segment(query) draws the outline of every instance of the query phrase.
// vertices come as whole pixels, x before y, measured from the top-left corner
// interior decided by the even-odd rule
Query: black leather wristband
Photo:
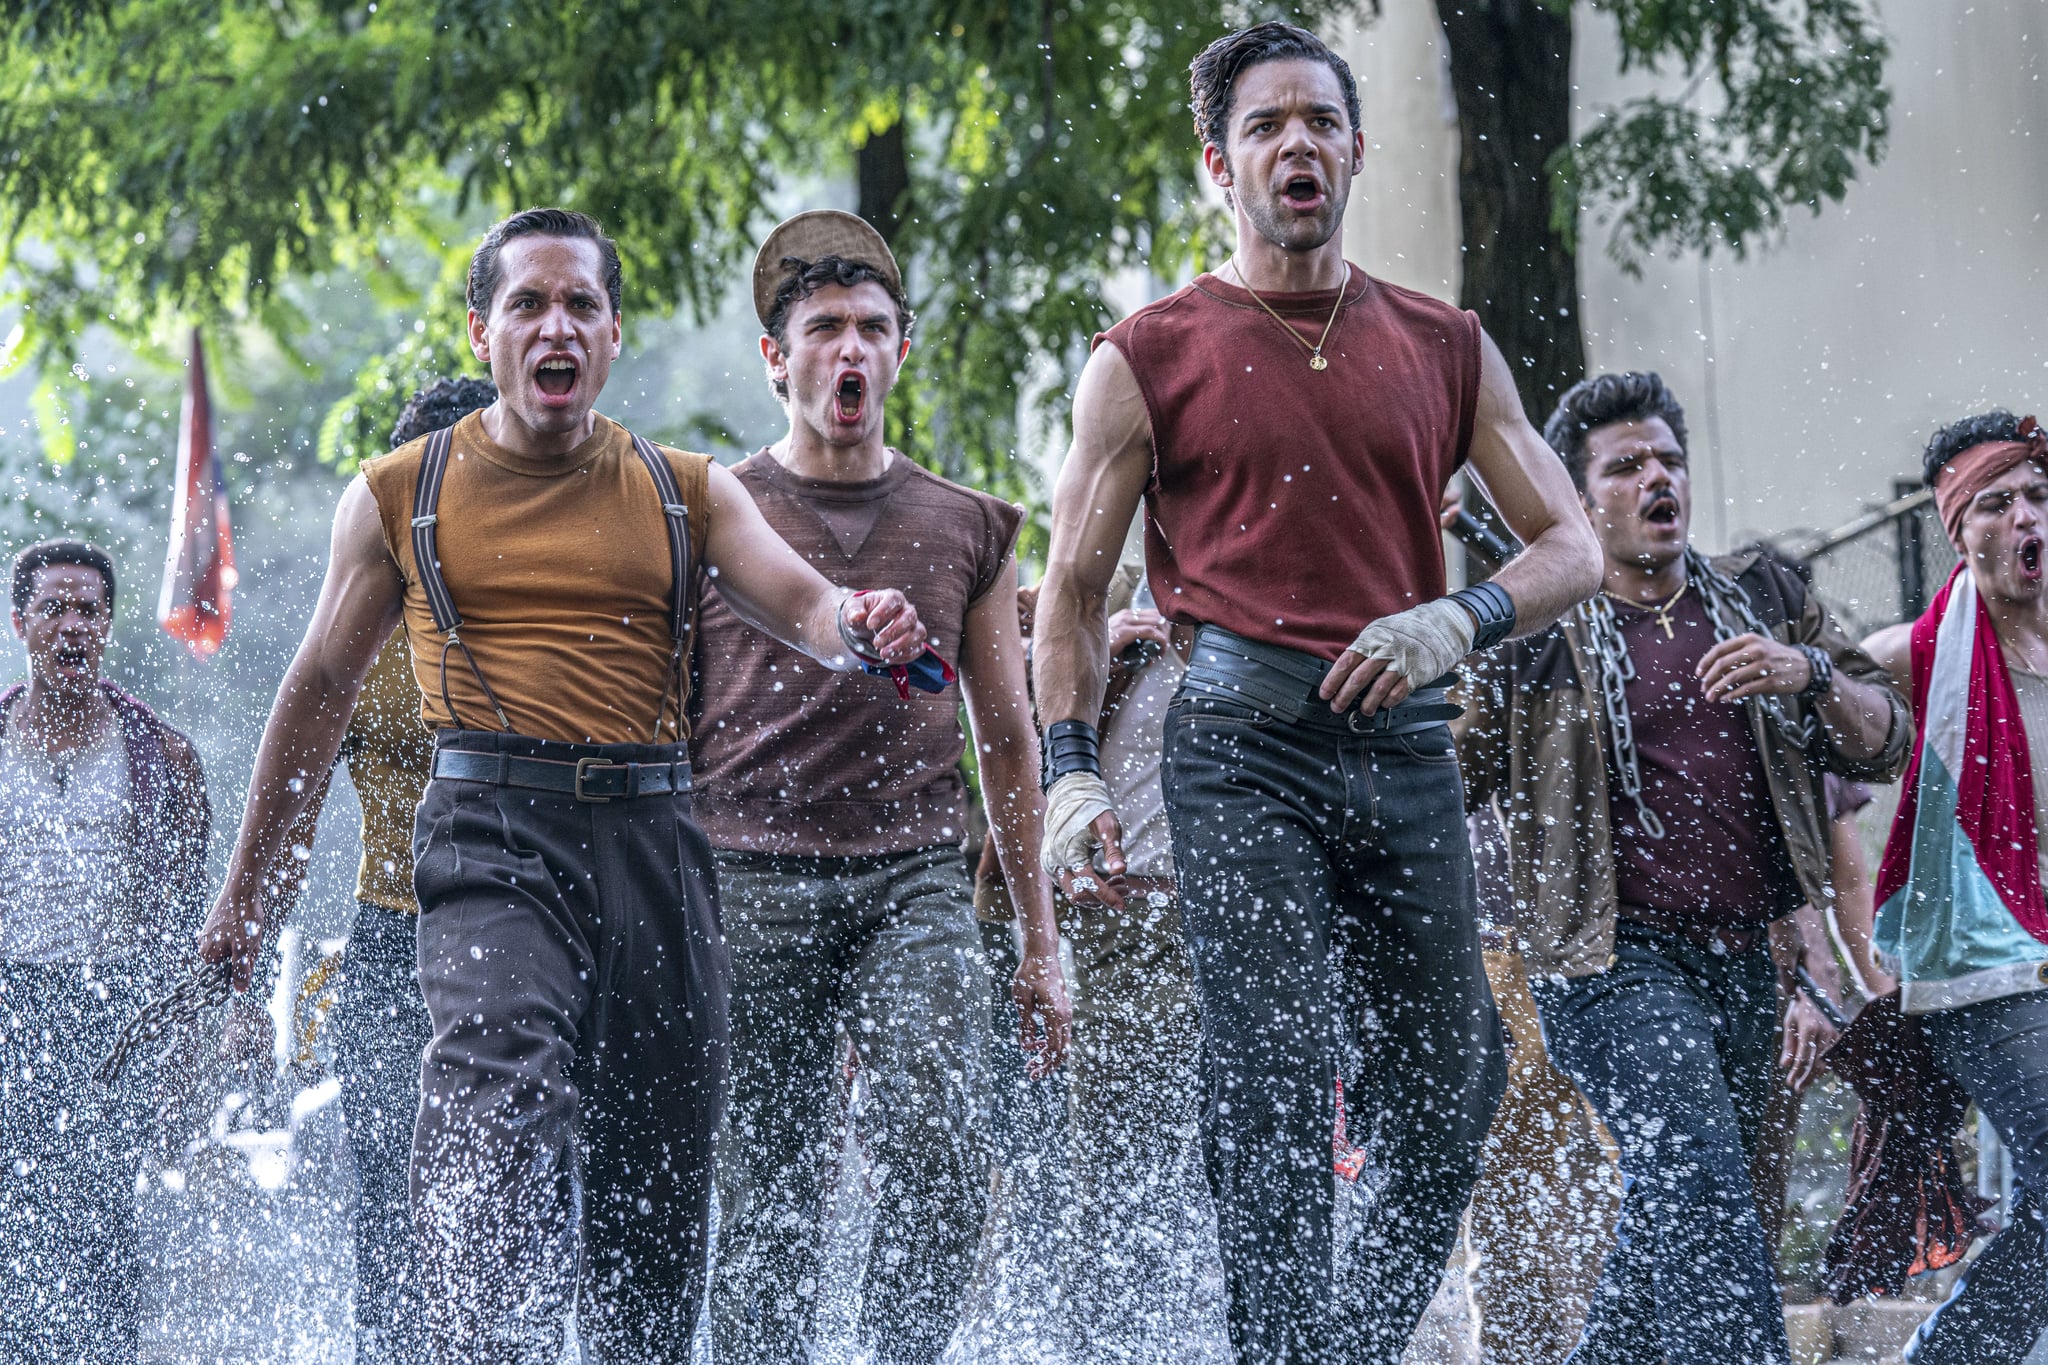
[[[1824,649],[1810,644],[1795,645],[1807,658],[1810,664],[1811,676],[1809,683],[1798,693],[1801,698],[1814,702],[1825,696],[1831,688],[1834,676],[1832,659]]]
[[[1045,792],[1061,777],[1069,773],[1086,772],[1101,776],[1099,734],[1096,726],[1077,718],[1054,723],[1046,729],[1042,742],[1041,785]]]
[[[1472,650],[1476,652],[1490,648],[1504,640],[1512,633],[1516,623],[1516,610],[1510,595],[1496,583],[1488,581],[1449,593],[1450,599],[1459,603],[1472,613],[1476,623]]]

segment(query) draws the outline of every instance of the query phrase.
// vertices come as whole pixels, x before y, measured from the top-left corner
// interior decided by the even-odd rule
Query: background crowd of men
[[[1887,1057],[1960,1085],[2014,1153],[2020,1212],[1916,1344],[1920,1361],[2022,1359],[2048,1318],[2048,846],[2047,437],[2002,411],[1943,430],[1924,466],[1964,566],[1920,624],[1858,648],[1791,564],[1693,548],[1684,407],[1655,374],[1598,375],[1568,392],[1539,434],[1476,318],[1347,264],[1338,231],[1363,146],[1352,74],[1313,34],[1272,23],[1222,37],[1192,69],[1197,133],[1238,228],[1230,260],[1103,334],[1078,385],[1043,583],[1019,587],[1019,508],[930,474],[884,440],[886,405],[913,338],[901,271],[879,234],[852,214],[800,213],[763,241],[752,273],[762,361],[789,430],[733,467],[650,443],[595,410],[623,337],[619,254],[591,217],[535,208],[492,226],[471,261],[468,344],[492,376],[426,388],[339,502],[327,580],[273,709],[198,951],[243,990],[296,896],[331,770],[344,763],[362,800],[362,863],[333,1039],[356,1166],[359,1361],[553,1361],[568,1326],[603,1361],[685,1361],[704,1314],[718,1361],[800,1362],[812,1346],[846,1125],[868,1157],[874,1228],[858,1284],[864,1345],[877,1362],[936,1362],[954,1336],[998,1193],[1026,1148],[1057,1146],[1071,1180],[1058,1263],[1061,1344],[1080,1360],[1176,1359],[1199,1266],[1220,1259],[1231,1345],[1246,1363],[1397,1361],[1436,1289],[1469,1204],[1484,1263],[1527,1268],[1528,1221],[1552,1223],[1583,1280],[1496,1272],[1480,1294],[1499,1351],[1575,1342],[1578,1362],[1790,1362],[1773,1254],[1772,1156],[1845,1021],[1825,917],[1837,918]],[[114,1088],[90,1079],[120,1023],[176,983],[208,894],[206,786],[190,743],[103,679],[116,566],[91,546],[52,540],[16,560],[12,601],[31,681],[0,698],[0,1130],[6,1149],[0,1330],[39,1360],[123,1360],[134,1352],[128,1196],[156,1108],[174,1108],[198,1039]],[[1594,1132],[1585,1105],[1615,1143],[1626,1188],[1618,1220],[1566,1191],[1518,1221],[1500,1191]],[[1448,486],[1466,471],[1521,545],[1492,579],[1450,590],[1439,528]],[[1840,834],[1856,789],[1906,773],[1908,794],[1874,898],[1859,894]],[[1198,1127],[1213,1220],[1175,1208],[1158,1154]],[[1363,1163],[1376,1196],[1348,1238],[1336,1205]],[[1484,899],[1472,834],[1500,863]],[[1032,1104],[1057,1073],[1064,1107]]]

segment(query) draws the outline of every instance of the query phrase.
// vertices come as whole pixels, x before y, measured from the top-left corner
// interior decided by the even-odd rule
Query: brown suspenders
[[[502,729],[511,733],[513,725],[459,633],[463,621],[442,574],[436,546],[437,506],[452,445],[452,427],[430,434],[420,461],[411,524],[416,570],[436,628],[444,634],[439,666],[442,699],[451,722],[460,728],[447,684],[447,659],[450,648],[460,649]],[[655,484],[664,514],[672,570],[669,619],[672,649],[663,695],[658,705],[651,742],[660,742],[660,726],[673,696],[680,711],[679,686],[692,623],[689,613],[691,554],[687,509],[670,463],[652,443],[629,432],[635,451]]]

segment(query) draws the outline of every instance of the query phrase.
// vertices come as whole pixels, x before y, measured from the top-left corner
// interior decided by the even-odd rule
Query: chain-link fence
[[[1957,560],[1937,517],[1930,492],[1915,479],[1895,480],[1893,501],[1827,533],[1799,541],[1787,540],[1782,547],[1792,557],[1804,560],[1812,571],[1814,588],[1852,638],[1860,638],[1880,628],[1919,617],[1951,571]]]

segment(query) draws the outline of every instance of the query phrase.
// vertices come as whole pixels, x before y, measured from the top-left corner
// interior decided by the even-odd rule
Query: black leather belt
[[[1284,722],[1357,735],[1402,735],[1442,725],[1462,715],[1462,707],[1447,701],[1447,689],[1458,680],[1455,671],[1414,690],[1401,704],[1365,715],[1354,709],[1339,715],[1317,693],[1332,664],[1303,652],[1248,639],[1213,624],[1198,628],[1181,690],[1183,695],[1215,698],[1247,706]]]
[[[620,762],[594,757],[566,760],[537,759],[493,752],[437,748],[432,767],[433,778],[480,782],[573,795],[577,800],[596,803],[691,791],[691,765],[686,761],[663,763]]]

